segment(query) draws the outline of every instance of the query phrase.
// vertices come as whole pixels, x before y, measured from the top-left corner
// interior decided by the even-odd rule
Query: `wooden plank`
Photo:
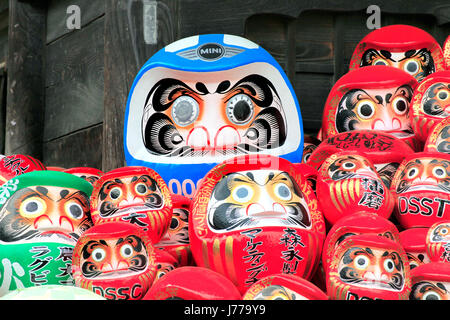
[[[58,166],[66,168],[81,166],[87,166],[101,169],[102,159],[102,125],[100,124],[59,138],[51,141],[45,142],[43,145],[43,163],[47,166]]]
[[[43,65],[45,38],[46,12],[46,3],[41,2],[32,4],[15,0],[9,0],[9,21],[8,50],[8,81],[7,85],[8,91],[6,117],[5,154],[20,153],[27,154],[36,158],[40,159],[42,155],[42,135],[44,108],[44,78]]]
[[[67,19],[71,16],[67,12],[67,8],[72,5],[77,5],[80,9],[81,28],[103,15],[105,11],[105,0],[50,0],[48,5],[47,26],[46,42],[49,43],[68,33],[76,31],[76,29],[67,29]]]
[[[102,17],[83,28],[51,43],[47,47],[46,94],[45,121],[43,140],[47,141],[80,129],[103,122],[103,81],[104,43],[103,39],[104,27],[104,18]]]
[[[124,117],[129,90],[137,73],[146,60],[159,49],[175,40],[175,21],[172,12],[176,11],[177,2],[172,0],[162,1],[141,1],[107,0],[106,5],[104,42],[105,40],[104,81],[104,109],[103,136],[103,154],[102,165],[103,171],[108,171],[125,165],[123,141]],[[157,4],[157,42],[153,44],[147,44],[144,40],[144,29],[143,4]],[[148,24],[156,21],[147,21]]]

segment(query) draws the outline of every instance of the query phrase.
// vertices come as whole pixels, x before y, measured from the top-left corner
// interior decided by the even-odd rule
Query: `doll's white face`
[[[402,291],[405,281],[404,265],[399,253],[392,250],[354,246],[345,251],[341,257],[338,268],[338,273],[341,280],[345,283],[356,286],[393,291]]]
[[[297,150],[301,140],[300,125],[295,102],[284,79],[274,67],[266,63],[253,63],[229,70],[210,72],[192,72],[175,70],[161,67],[153,68],[143,75],[136,86],[130,100],[126,142],[128,150],[134,158],[155,163],[207,163],[220,162],[227,158],[238,155],[257,153],[274,153],[281,155]]]
[[[218,182],[213,191],[208,207],[208,222],[211,228],[217,232],[225,232],[257,226],[294,226],[302,228],[311,228],[310,212],[303,194],[296,184],[286,172],[275,170],[252,170],[228,174]]]

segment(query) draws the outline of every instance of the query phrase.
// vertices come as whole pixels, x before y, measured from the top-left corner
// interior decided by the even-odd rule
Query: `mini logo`
[[[208,43],[201,46],[197,49],[197,55],[198,55],[200,59],[211,61],[220,59],[225,53],[225,50],[223,46],[219,44],[215,43]]]

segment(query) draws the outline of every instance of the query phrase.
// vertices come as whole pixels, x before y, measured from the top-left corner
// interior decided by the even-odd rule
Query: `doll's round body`
[[[383,217],[387,218],[391,215],[394,204],[394,200],[389,190],[383,182],[372,164],[364,154],[352,151],[343,151],[334,154],[325,160],[320,169],[317,179],[316,193],[318,198],[322,200],[320,203],[323,214],[327,222],[332,225],[345,215],[350,215],[362,211],[375,213]]]
[[[316,197],[305,177],[289,162],[280,158],[269,156],[243,156],[228,160],[217,166],[206,175],[193,201],[193,209],[189,227],[191,247],[197,265],[207,267],[225,275],[234,282],[242,293],[250,286],[263,277],[277,273],[291,273],[306,278],[311,277],[319,261],[325,233],[325,227],[322,214],[319,210]]]
[[[332,260],[328,267],[327,276],[327,292],[330,298],[334,300],[408,300],[411,289],[411,276],[407,257],[404,250],[398,242],[373,234],[364,234],[350,237],[341,243],[334,252]]]

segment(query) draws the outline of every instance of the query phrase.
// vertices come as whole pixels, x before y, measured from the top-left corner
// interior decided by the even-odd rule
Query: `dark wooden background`
[[[125,165],[123,149],[123,124],[128,92],[139,69],[157,50],[178,39],[201,33],[227,33],[248,37],[270,52],[284,69],[295,89],[301,107],[305,133],[314,134],[319,130],[323,106],[333,83],[346,72],[355,45],[368,33],[366,7],[375,4],[381,8],[381,25],[404,23],[420,27],[432,34],[441,45],[450,31],[450,4],[448,0],[421,1],[411,0],[387,1],[297,0],[207,0],[0,0],[0,126],[0,150],[2,154],[24,153],[38,158],[48,166],[72,167],[77,166],[92,166],[106,171]],[[81,11],[81,29],[69,30],[65,24],[69,16],[66,11],[70,5],[78,5]]]

